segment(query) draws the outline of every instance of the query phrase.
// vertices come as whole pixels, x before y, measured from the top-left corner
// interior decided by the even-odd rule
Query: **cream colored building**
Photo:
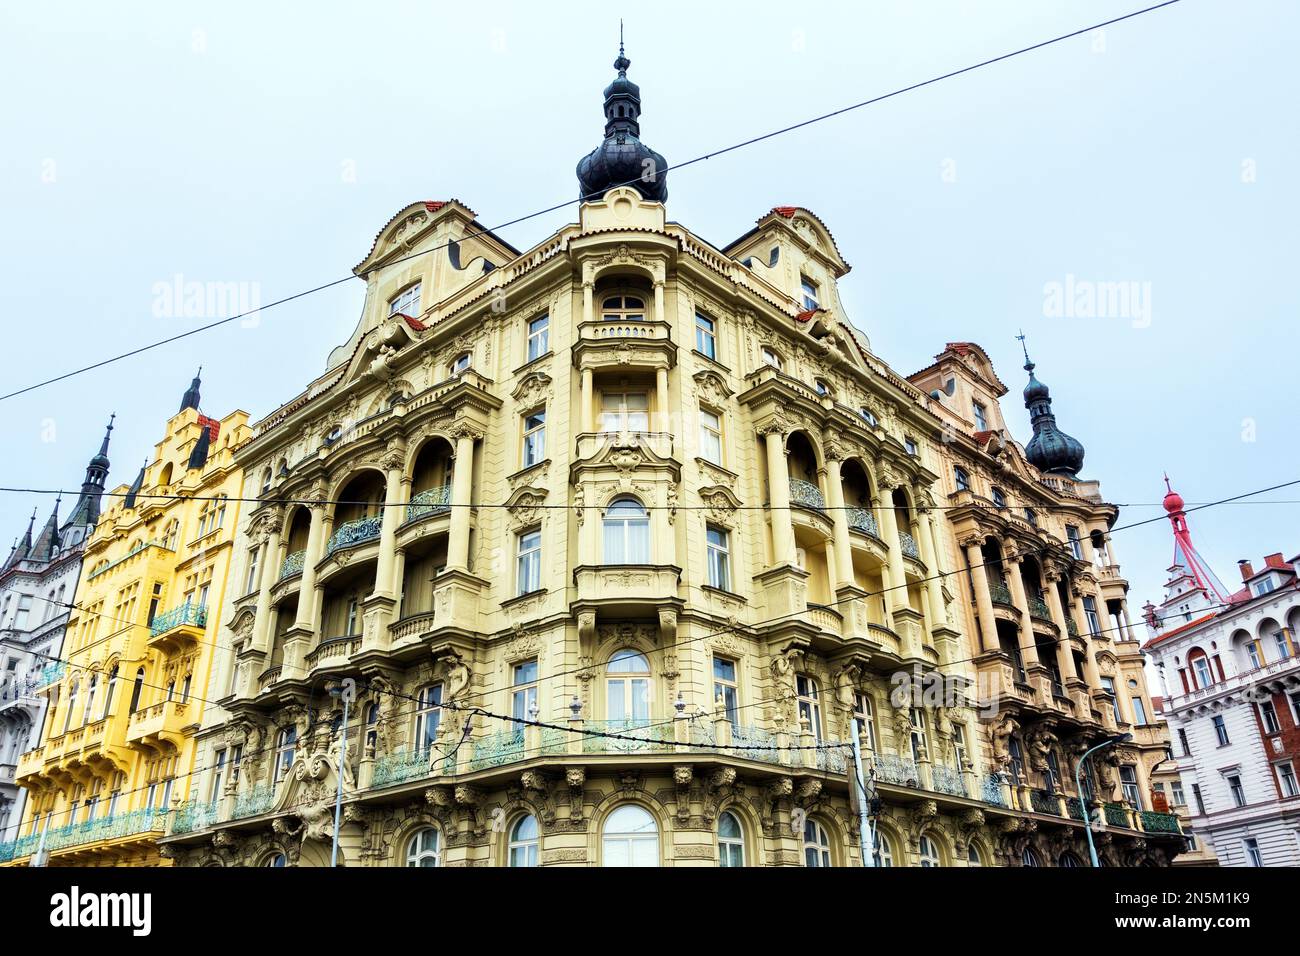
[[[856,865],[861,862],[845,741],[859,737],[878,806],[881,862],[897,865],[1019,865],[1027,817],[991,762],[976,704],[960,557],[939,511],[947,460],[936,441],[943,420],[923,393],[883,363],[844,315],[835,284],[849,270],[825,224],[805,208],[777,207],[734,243],[718,249],[665,217],[663,159],[639,143],[639,94],[620,55],[619,76],[606,91],[606,142],[578,167],[584,197],[577,220],[522,253],[484,229],[459,201],[413,203],[388,221],[355,271],[367,282],[366,307],[353,337],[330,354],[327,372],[258,424],[236,455],[261,503],[247,507],[219,643],[225,646],[199,741],[206,770],[164,841],[169,857],[193,865],[326,865],[343,743],[340,853],[341,865]],[[943,675],[947,693],[895,707],[889,696],[905,675]],[[1131,852],[1144,835],[1131,830],[1115,844]],[[351,690],[346,726],[334,687]],[[622,187],[647,162],[657,177]],[[1077,853],[1082,831],[1066,824]]]

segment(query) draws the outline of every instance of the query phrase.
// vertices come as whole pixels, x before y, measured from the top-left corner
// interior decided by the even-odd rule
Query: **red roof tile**
[[[1145,644],[1143,648],[1150,648],[1156,645],[1164,642],[1217,616],[1217,612],[1212,612],[1207,614],[1154,637]]]

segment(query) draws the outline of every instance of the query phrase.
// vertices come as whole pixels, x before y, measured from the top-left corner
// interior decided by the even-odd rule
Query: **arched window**
[[[1067,851],[1061,855],[1058,865],[1063,868],[1081,868],[1083,865],[1081,860],[1077,855],[1072,852]]]
[[[454,359],[450,365],[449,371],[452,376],[458,375],[469,369],[471,365],[471,353],[465,352]]]
[[[440,832],[435,828],[430,827],[419,830],[408,840],[406,851],[406,867],[437,867],[441,864],[440,841]]]
[[[268,857],[262,866],[269,867],[287,867],[287,861],[285,855],[277,852]]]
[[[607,667],[606,696],[606,712],[608,721],[642,726],[649,721],[652,685],[649,664],[645,657],[636,651],[625,649],[617,652],[611,657]]]
[[[1036,851],[1031,847],[1026,847],[1022,855],[1022,865],[1026,867],[1041,867],[1041,861]]]
[[[646,509],[633,498],[621,498],[614,501],[607,510],[604,519],[604,560],[606,564],[645,564],[650,562],[649,519]]]
[[[114,665],[109,674],[106,690],[104,705],[101,717],[105,718],[109,716],[112,709],[118,678],[118,665]]]
[[[293,762],[296,740],[296,727],[290,726],[280,731],[277,740],[273,776],[273,783],[278,785],[286,776]]]
[[[522,817],[514,824],[510,831],[508,849],[508,865],[512,867],[537,867],[539,852],[538,825],[535,816],[530,814]]]
[[[801,731],[806,721],[816,741],[820,743],[822,739],[822,726],[818,683],[811,675],[799,674],[796,679],[798,710]]]
[[[744,830],[735,814],[726,810],[719,816],[718,833],[719,860],[722,867],[743,867],[745,863]]]
[[[605,298],[602,305],[602,317],[604,321],[618,322],[637,321],[644,321],[645,315],[644,300],[636,296],[610,296]]]
[[[874,844],[874,860],[876,867],[889,868],[893,866],[894,855],[892,842],[888,836],[877,829],[875,833]]]
[[[162,541],[162,546],[169,550],[175,551],[177,548],[179,533],[179,520],[173,519],[166,527]]]
[[[829,836],[824,826],[819,822],[813,819],[808,819],[805,823],[803,838],[804,864],[808,867],[832,867]]]
[[[778,371],[782,371],[782,360],[778,353],[767,347],[762,348],[762,357],[763,363],[774,368]]]
[[[84,725],[97,719],[94,714],[94,705],[97,693],[98,683],[98,675],[92,675],[89,681],[83,712],[82,724]]]
[[[1193,669],[1197,688],[1204,688],[1210,686],[1214,680],[1208,657],[1204,651],[1198,648],[1189,653],[1188,657]]]
[[[133,685],[129,713],[134,713],[139,707],[140,699],[143,687],[145,670],[143,666],[137,670]]]
[[[942,865],[939,847],[934,837],[928,834],[923,834],[919,841],[919,847],[920,867],[925,868],[937,868]]]
[[[967,863],[968,867],[981,867],[984,865],[980,851],[976,845],[970,844],[967,850]]]
[[[79,683],[75,680],[71,683],[70,687],[63,729],[63,733],[67,733],[71,726],[72,716],[76,706],[79,688]]]
[[[659,863],[659,842],[657,825],[652,815],[645,808],[632,804],[626,804],[614,810],[605,820],[602,836],[602,865],[608,867],[657,867]]]

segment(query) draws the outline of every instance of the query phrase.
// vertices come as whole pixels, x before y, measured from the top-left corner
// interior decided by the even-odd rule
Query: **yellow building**
[[[218,421],[200,415],[197,376],[156,447],[155,459],[144,467],[132,486],[116,488],[88,541],[64,646],[63,676],[44,690],[51,698],[40,746],[20,756],[17,781],[31,792],[27,812],[12,856],[20,866],[43,844],[53,865],[157,865],[160,861],[157,844],[172,806],[189,796],[196,754],[193,736],[202,719],[213,658],[213,649],[239,513],[242,478],[232,451],[247,438],[247,414],[238,410]]]
[[[411,203],[382,228],[356,271],[368,287],[359,327],[296,398],[259,421],[235,455],[259,498],[242,519],[209,710],[197,735],[205,771],[161,842],[167,855],[188,865],[329,865],[340,785],[339,861],[343,866],[858,865],[863,861],[846,742],[859,740],[870,779],[877,862],[897,866],[1053,865],[1085,854],[1082,826],[1063,803],[1025,809],[999,765],[977,697],[963,558],[936,504],[946,496],[943,415],[926,393],[889,368],[846,316],[836,285],[849,269],[825,223],[804,207],[775,207],[732,243],[718,248],[667,217],[665,161],[639,141],[640,97],[621,54],[605,98],[605,141],[577,167],[582,201],[576,221],[522,252],[482,228],[458,201]],[[1110,827],[1110,862],[1162,861],[1167,838],[1130,813]],[[1025,853],[1024,834],[1053,834],[1040,859]]]

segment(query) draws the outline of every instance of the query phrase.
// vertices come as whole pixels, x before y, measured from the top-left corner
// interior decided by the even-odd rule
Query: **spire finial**
[[[1027,350],[1026,337],[1021,328],[1016,338],[1021,342],[1026,364],[1023,367],[1027,370],[1032,372],[1035,366],[1030,359]]]
[[[623,20],[620,17],[620,31],[619,54],[614,63],[614,68],[618,71],[620,76],[626,76],[627,69],[630,65],[630,60],[625,56]]]
[[[1172,489],[1169,476],[1166,471],[1163,476],[1165,481],[1168,493],[1172,493]]]

